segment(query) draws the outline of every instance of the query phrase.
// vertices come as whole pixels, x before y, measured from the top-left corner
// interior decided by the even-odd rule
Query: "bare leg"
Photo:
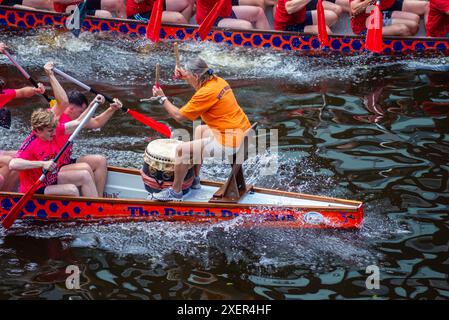
[[[107,11],[113,13],[114,13],[120,18],[126,18],[126,8],[125,1],[123,0],[101,0],[101,7],[102,11]]]
[[[327,10],[334,12],[338,17],[343,13],[343,8],[340,6],[338,4],[327,1],[323,1],[323,7],[326,11]]]
[[[238,19],[246,20],[250,22],[254,25],[256,29],[266,30],[270,30],[270,26],[267,18],[263,9],[259,7],[251,6],[233,6],[233,10]]]
[[[86,164],[90,167],[93,172],[93,176],[98,193],[102,198],[103,196],[104,190],[107,178],[107,160],[103,156],[97,155],[89,155],[78,158],[76,164]]]
[[[93,179],[89,171],[85,170],[71,170],[66,168],[72,166],[70,165],[63,167],[60,171],[58,175],[58,184],[72,184],[76,186],[81,188],[81,192],[83,196],[90,197],[98,197],[98,193]]]
[[[318,33],[318,26],[316,25],[309,25],[304,28],[304,32],[307,33],[319,34]],[[332,34],[332,31],[327,25],[326,28],[328,35]]]
[[[206,125],[200,125],[195,128],[194,136],[194,140],[204,139],[213,136],[213,134],[209,127]],[[194,166],[194,170],[195,176],[199,176],[200,174],[201,164],[195,164]]]
[[[234,29],[253,29],[253,26],[251,22],[244,20],[240,19],[236,19],[226,18],[220,21],[218,25],[220,27]]]
[[[337,14],[335,12],[328,10],[324,10],[325,15],[326,25],[330,27],[334,25],[337,22],[338,18]],[[314,10],[310,12],[312,12],[313,24],[316,25],[318,24],[317,12],[318,11]]]
[[[79,196],[79,192],[77,187],[75,185],[71,184],[60,184],[56,185],[46,186],[44,193],[46,195],[51,195],[70,196],[75,196],[75,197]]]
[[[177,156],[175,162],[175,167],[173,187],[173,191],[180,193],[182,190],[182,184],[187,173],[189,169],[192,165],[191,162],[191,158],[194,152],[201,152],[200,156],[201,156],[200,162],[202,162],[202,155],[204,147],[206,143],[210,139],[206,138],[206,139],[195,140],[188,142],[183,143],[177,146],[176,151]],[[201,165],[200,163],[196,165]]]
[[[419,15],[419,16],[424,15],[428,12],[429,4],[427,1],[406,0],[405,0],[403,4],[403,6],[402,10],[404,11],[413,13]]]
[[[410,30],[406,25],[402,24],[394,24],[392,25],[383,27],[382,34],[388,36],[411,36],[411,34]]]
[[[242,6],[256,6],[260,7],[264,10],[265,10],[267,3],[266,5],[265,0],[239,0],[239,5]]]
[[[177,12],[181,13],[184,17],[187,23],[189,22],[193,14],[194,2],[194,0],[167,0],[166,3],[166,7],[167,11]]]
[[[52,0],[23,0],[22,5],[24,6],[31,7],[37,9],[41,9],[45,10],[54,11],[53,2]]]
[[[19,181],[19,175],[17,171],[11,170],[9,168],[9,162],[11,161],[12,157],[8,156],[0,156],[0,176],[2,180],[0,184],[0,190],[5,191],[9,191],[13,192],[17,191],[17,189]]]
[[[164,11],[162,17],[162,21],[166,23],[186,24],[188,22],[184,16],[179,12],[169,11]]]
[[[336,0],[335,3],[336,4],[343,8],[342,9],[348,13],[350,13],[350,9],[349,0]]]
[[[411,36],[417,33],[419,29],[419,25],[417,25],[414,21],[405,19],[392,19],[392,25],[402,24],[407,26],[409,28]]]

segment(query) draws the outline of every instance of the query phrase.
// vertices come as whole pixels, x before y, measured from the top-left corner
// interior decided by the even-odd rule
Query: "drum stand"
[[[255,123],[247,132],[244,138],[243,144],[236,153],[231,158],[230,156],[232,170],[228,178],[227,182],[222,185],[209,201],[211,203],[238,203],[241,197],[245,194],[253,189],[253,185],[246,185],[242,163],[248,159],[249,139],[248,134],[253,131],[250,129],[255,129],[258,123]],[[236,159],[243,159],[244,160],[237,163]]]

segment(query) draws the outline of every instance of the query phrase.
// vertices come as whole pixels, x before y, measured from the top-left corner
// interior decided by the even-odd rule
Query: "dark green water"
[[[215,71],[227,79],[252,122],[257,121],[263,128],[279,130],[279,172],[273,176],[259,176],[259,168],[273,155],[261,155],[246,167],[248,181],[258,186],[365,201],[365,221],[361,230],[353,232],[339,231],[241,229],[230,223],[217,226],[164,223],[53,224],[41,225],[20,223],[7,232],[0,230],[0,299],[100,299],[109,298],[132,299],[392,299],[449,299],[449,229],[448,220],[449,188],[449,59],[444,57],[332,57],[316,58],[263,50],[232,49],[220,46],[187,44],[180,46],[183,58],[199,55],[208,61]],[[138,99],[150,96],[149,84],[156,62],[162,65],[162,83],[166,93],[180,106],[194,93],[188,86],[170,79],[174,61],[169,45],[162,45],[155,49],[123,40],[102,39],[89,35],[77,40],[69,36],[50,33],[8,33],[2,30],[0,40],[10,43],[19,62],[41,81],[47,83],[42,67],[47,60],[54,60],[59,68],[87,83],[118,97],[138,110],[178,128],[161,107],[141,103]],[[155,135],[125,115],[117,114],[105,128],[98,132],[84,132],[76,144],[76,154],[99,153],[107,156],[112,165],[140,168],[147,138]],[[17,149],[29,131],[29,118],[33,108],[44,106],[42,99],[35,98],[9,104],[14,116],[12,130],[0,129],[0,149]],[[28,85],[18,71],[4,58],[0,57],[0,75],[8,80],[9,88]],[[80,290],[68,290],[65,285],[67,265],[78,265],[82,272]],[[366,267],[374,264],[380,268],[380,288],[369,290],[365,287]],[[204,178],[224,180],[228,171],[226,165],[206,164],[203,171]],[[74,89],[72,85],[62,81],[65,88]]]

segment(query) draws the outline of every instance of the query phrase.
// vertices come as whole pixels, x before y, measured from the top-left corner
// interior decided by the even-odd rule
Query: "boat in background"
[[[364,53],[365,38],[361,36],[330,34],[330,47],[322,49],[317,35],[303,33],[253,30],[241,30],[217,28],[213,28],[207,37],[206,41],[240,47],[267,48],[281,50],[290,50],[311,53],[334,52],[346,54]],[[47,11],[22,9],[0,5],[0,26],[16,28],[34,29],[43,28],[49,28],[66,29],[65,22],[69,15]],[[449,53],[449,38],[407,37],[384,37],[384,47],[383,54],[401,54],[417,52],[440,52],[446,55]],[[141,38],[145,37],[146,31],[146,23],[134,20],[124,19],[109,19],[86,16],[81,31],[94,33],[101,32],[118,33]],[[160,35],[161,41],[201,41],[197,33],[199,26],[191,25],[162,24]]]
[[[20,217],[25,220],[58,221],[103,221],[107,220],[142,221],[173,221],[197,223],[216,223],[238,218],[243,226],[303,228],[320,228],[355,229],[361,226],[363,219],[363,206],[362,202],[252,187],[235,203],[223,203],[211,202],[212,197],[224,184],[207,181],[201,181],[202,188],[198,190],[190,190],[184,197],[184,202],[158,202],[147,199],[148,195],[138,170],[113,167],[109,167],[107,184],[105,190],[106,198],[66,197],[58,196],[36,195],[26,204]],[[6,192],[0,192],[0,218],[3,219],[23,194]]]

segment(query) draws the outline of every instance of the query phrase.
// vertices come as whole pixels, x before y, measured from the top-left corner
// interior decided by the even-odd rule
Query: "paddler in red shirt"
[[[390,36],[410,36],[416,34],[419,28],[419,16],[411,12],[397,11],[394,10],[400,8],[395,0],[382,0],[380,3],[380,8],[383,15],[383,23],[382,34]],[[376,2],[375,0],[350,0],[351,12],[351,27],[354,33],[358,35],[366,35],[370,14]]]
[[[233,5],[233,0],[227,0],[221,9],[219,16],[214,25],[225,28],[242,29],[250,29],[271,30],[270,25],[264,11],[260,6],[244,5]],[[197,0],[197,11],[196,20],[198,25],[200,25],[211,11],[218,0]]]
[[[8,6],[12,6],[17,8],[30,9],[39,9],[44,10],[53,11],[53,5],[52,0],[4,0],[0,0],[0,4],[3,5]]]
[[[316,10],[312,11],[307,11],[306,6],[312,0],[279,0],[277,4],[274,22],[274,29],[281,31],[289,31],[300,32],[317,33],[318,31],[317,22],[318,24],[317,12]],[[332,33],[329,27],[336,23],[338,17],[336,13],[328,10],[324,10],[328,32],[328,33]]]
[[[86,9],[87,9],[86,14],[92,16],[103,18],[112,18],[114,13],[119,18],[126,18],[126,10],[125,3],[120,0],[87,0]],[[50,0],[53,1],[53,10],[57,12],[64,13],[68,12],[69,13],[78,5],[84,1],[82,0]]]
[[[163,9],[162,22],[169,23],[188,24],[193,14],[194,0],[163,0]],[[126,14],[128,19],[138,20],[146,23],[150,19],[153,7],[157,0],[126,0]]]
[[[427,36],[434,37],[449,37],[449,0],[430,0],[430,8],[426,28]]]

